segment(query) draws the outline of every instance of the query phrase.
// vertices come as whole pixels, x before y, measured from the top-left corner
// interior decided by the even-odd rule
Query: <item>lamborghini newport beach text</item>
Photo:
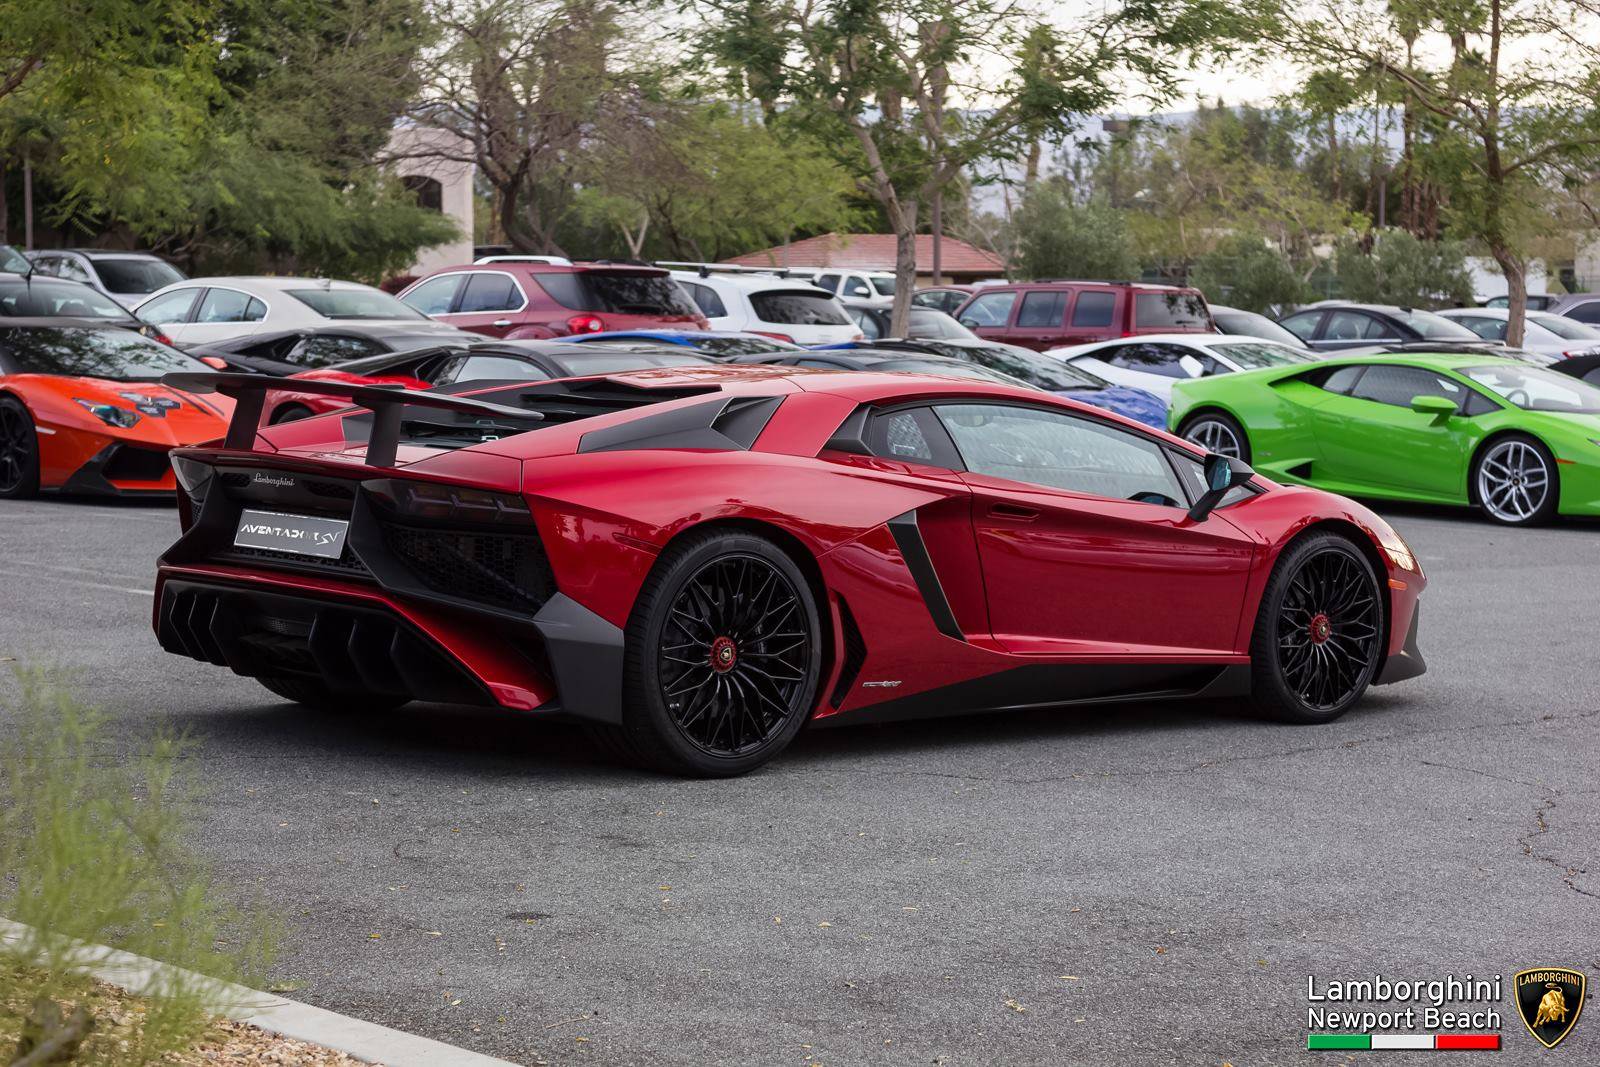
[[[418,393],[314,380],[304,385],[355,405],[325,418],[260,426],[268,380],[249,375],[172,375],[171,386],[227,394],[237,405],[224,442],[175,452],[182,535],[160,562],[153,623],[165,649],[255,677],[275,693],[313,707],[396,706],[410,700],[465,702],[580,720],[619,757],[681,773],[724,776],[751,770],[781,752],[806,722],[856,722],[975,711],[1201,695],[1244,698],[1287,722],[1324,723],[1348,710],[1369,687],[1419,675],[1418,600],[1426,581],[1406,542],[1376,514],[1339,496],[1261,479],[1248,466],[1094,407],[1004,384],[923,375],[715,366]]]

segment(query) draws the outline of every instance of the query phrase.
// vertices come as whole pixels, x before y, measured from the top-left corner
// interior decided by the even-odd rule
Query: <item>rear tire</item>
[[[1247,463],[1251,461],[1251,449],[1248,437],[1242,425],[1230,416],[1218,411],[1207,411],[1192,416],[1185,421],[1178,431],[1179,436],[1212,452],[1232,458],[1237,458]]]
[[[724,777],[745,774],[780,754],[804,725],[816,702],[821,668],[821,625],[815,599],[804,574],[787,554],[762,536],[727,530],[709,530],[680,540],[657,562],[634,607],[626,633],[623,725],[597,731],[606,747],[626,760],[685,776]]]
[[[259,683],[274,694],[295,703],[326,713],[376,712],[393,710],[410,702],[408,697],[382,694],[336,691],[315,679],[293,676],[267,676],[256,678]]]
[[[268,422],[270,426],[300,420],[311,416],[315,413],[309,408],[299,403],[289,403],[280,406],[274,410]]]
[[[30,413],[20,401],[11,396],[0,396],[0,499],[28,499],[37,495],[39,488],[39,437]]]
[[[1262,597],[1251,642],[1252,703],[1262,712],[1282,721],[1299,724],[1319,724],[1335,720],[1355,704],[1372,682],[1382,651],[1384,609],[1379,580],[1371,563],[1353,542],[1335,533],[1315,533],[1292,544],[1278,560]]]

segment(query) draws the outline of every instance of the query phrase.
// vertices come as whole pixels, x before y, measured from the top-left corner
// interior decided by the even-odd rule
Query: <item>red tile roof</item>
[[[768,267],[788,265],[798,267],[829,267],[892,271],[895,266],[896,237],[891,234],[841,234],[830,233],[731,258],[722,262],[744,266]],[[1003,275],[1005,268],[999,257],[962,240],[945,235],[941,250],[941,267],[946,273]],[[931,270],[933,238],[929,233],[916,236],[916,259],[919,272],[925,273]]]

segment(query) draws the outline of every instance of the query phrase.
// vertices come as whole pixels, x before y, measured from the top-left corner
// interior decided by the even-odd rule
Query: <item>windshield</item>
[[[208,372],[210,368],[192,357],[127,329],[102,327],[20,327],[0,331],[0,349],[17,372],[89,377],[123,381],[153,380],[168,372]]]
[[[1030,388],[1027,382],[978,364],[961,361],[953,361],[905,359],[886,361],[877,365],[874,369],[884,371],[911,372],[941,375],[996,383],[1017,387]]]
[[[1423,338],[1431,340],[1455,340],[1478,341],[1482,340],[1478,335],[1461,324],[1431,312],[1410,310],[1395,310],[1392,315],[1417,332]]]
[[[1135,298],[1135,324],[1139,327],[1172,327],[1210,329],[1211,322],[1207,305],[1203,297],[1191,291],[1173,290],[1174,291],[1138,292]]]
[[[1054,392],[1106,388],[1110,383],[1078,367],[1030,350],[1008,345],[966,345],[924,340],[921,344],[939,354],[974,362],[1038,388]]]
[[[876,293],[882,296],[893,296],[896,291],[896,278],[892,276],[886,277],[875,276],[868,279]]]
[[[1298,348],[1302,343],[1296,335],[1265,316],[1253,312],[1220,309],[1213,307],[1211,312],[1218,330],[1223,333],[1258,337]]]
[[[129,313],[114,301],[87,285],[76,282],[34,276],[30,279],[8,278],[0,282],[0,315],[14,317],[71,317],[129,319]]]
[[[1539,368],[1520,366],[1482,366],[1461,370],[1464,376],[1488,389],[1522,410],[1543,412],[1592,414],[1600,413],[1600,389],[1573,377]]]
[[[668,274],[637,271],[608,271],[586,270],[571,272],[541,272],[533,275],[535,281],[557,302],[571,310],[666,317],[701,317],[701,312],[680,286]]]
[[[0,271],[19,273],[27,273],[30,268],[30,261],[12,246],[5,244],[0,244]]]
[[[426,316],[393,296],[376,289],[358,288],[352,289],[311,288],[287,290],[288,294],[324,317],[339,320],[362,319],[405,320],[425,319]]]
[[[1563,316],[1544,312],[1533,312],[1528,314],[1528,319],[1564,339],[1575,340],[1600,340],[1600,331],[1591,326]]]
[[[713,361],[690,352],[653,351],[627,352],[586,352],[581,346],[573,356],[564,355],[552,361],[557,363],[568,377],[621,373],[631,370],[664,367],[701,366],[711,365]]]
[[[978,340],[978,336],[944,312],[932,309],[914,307],[910,309],[908,324],[908,336],[915,339],[925,338]]]
[[[1215,351],[1225,356],[1243,370],[1251,370],[1300,363],[1315,362],[1317,358],[1303,350],[1269,342],[1233,342],[1209,346]]]
[[[139,295],[151,293],[165,286],[186,279],[183,274],[158,258],[124,258],[97,258],[93,260],[93,265],[106,289],[115,294]]]

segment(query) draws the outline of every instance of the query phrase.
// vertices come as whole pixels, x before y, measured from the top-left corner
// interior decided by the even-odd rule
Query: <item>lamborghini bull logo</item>
[[[1553,1048],[1571,1032],[1582,1010],[1586,988],[1586,979],[1582,973],[1569,968],[1545,967],[1520,972],[1516,975],[1514,987],[1518,1011],[1531,1034],[1548,1048]]]

